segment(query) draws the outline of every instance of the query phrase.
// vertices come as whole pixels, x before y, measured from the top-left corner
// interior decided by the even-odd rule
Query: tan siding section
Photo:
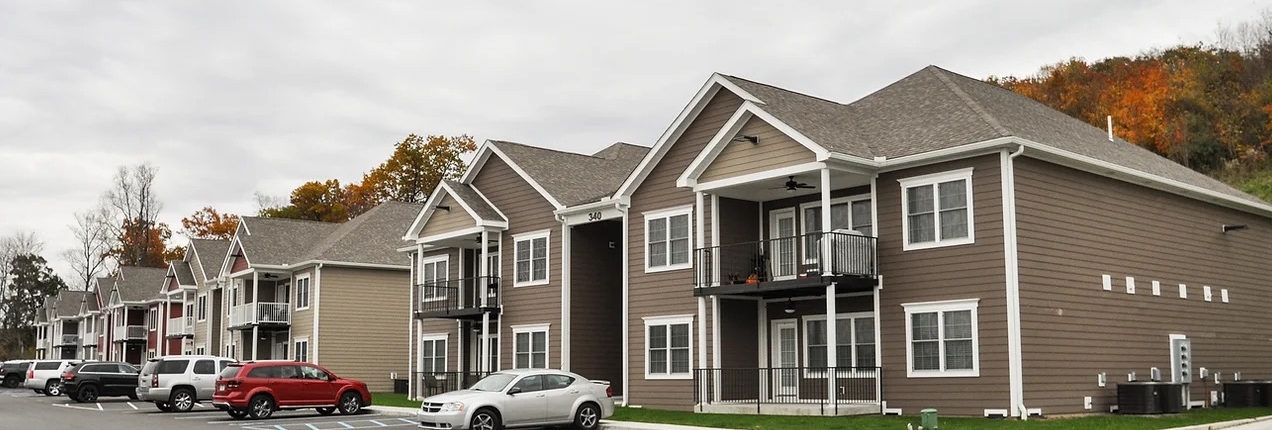
[[[423,228],[420,236],[424,237],[475,227],[477,221],[450,195],[446,195],[438,205],[451,208],[448,210],[437,209],[433,211]]]
[[[726,147],[700,176],[698,182],[712,181],[816,161],[813,152],[762,120],[757,118],[751,118],[738,134],[758,136],[760,142],[756,145],[746,141],[726,143]]]
[[[906,414],[915,414],[922,408],[935,408],[945,415],[981,415],[986,408],[1005,409],[1010,407],[1007,345],[1000,162],[998,154],[881,174],[878,178],[878,250],[880,270],[884,277],[880,298],[880,320],[884,397],[890,408],[902,408]],[[965,299],[978,298],[978,336],[980,376],[975,378],[908,378],[904,303]],[[919,250],[903,251],[901,189],[899,179],[960,169],[973,166],[972,183],[975,244]]]
[[[695,198],[690,190],[677,188],[675,182],[678,177],[734,112],[741,103],[741,99],[722,89],[709,103],[678,139],[632,195],[632,206],[626,243],[629,248],[629,318],[627,322],[630,334],[628,347],[630,352],[630,404],[653,408],[687,410],[693,406],[693,380],[645,380],[645,317],[692,314],[697,315],[697,300],[692,293],[693,271],[689,269],[654,273],[645,273],[645,220],[640,213],[694,204]],[[696,323],[693,328],[694,345],[691,360],[696,368],[698,328]],[[696,222],[694,222],[692,237],[697,238]]]
[[[288,292],[290,296],[288,299],[292,312],[291,338],[306,337],[310,338],[312,346],[314,313],[313,301],[314,269],[310,268],[292,273],[292,280]],[[309,276],[310,302],[310,308],[302,310],[296,310],[297,303],[297,284],[296,280],[303,276]],[[289,358],[294,358],[294,343],[288,347]]]
[[[502,234],[500,260],[503,312],[500,318],[501,369],[512,368],[514,338],[511,326],[551,323],[548,336],[549,367],[560,366],[561,314],[561,238],[560,223],[553,218],[554,207],[517,174],[499,157],[491,156],[473,182],[474,187],[482,190],[491,203],[502,210],[508,219],[510,228]],[[544,230],[550,230],[548,261],[549,283],[544,285],[521,287],[514,287],[515,255],[515,235]]]
[[[1150,367],[1161,368],[1165,380],[1170,380],[1169,334],[1185,334],[1192,340],[1194,371],[1203,367],[1222,372],[1226,381],[1236,371],[1246,380],[1272,379],[1272,350],[1263,316],[1272,305],[1272,272],[1266,262],[1267,244],[1272,242],[1272,223],[1264,218],[1024,157],[1016,160],[1017,220],[1019,247],[1025,404],[1049,414],[1083,412],[1083,397],[1092,396],[1096,412],[1116,403],[1116,383],[1132,370],[1146,378]],[[1247,224],[1249,229],[1222,234],[1221,224]],[[1096,374],[1106,372],[1110,380],[1106,388],[1096,387]],[[1209,398],[1195,378],[1192,399]],[[1113,277],[1113,291],[1103,291],[1101,275]],[[1213,302],[1203,301],[1202,286],[1212,286]],[[1127,294],[1127,276],[1135,277],[1136,294]],[[1221,303],[1220,289],[1228,289],[1231,303]],[[1152,295],[1153,280],[1161,282],[1161,296]],[[1187,299],[1179,299],[1180,284],[1187,284]]]
[[[402,288],[410,279],[407,271],[343,268],[327,266],[321,269],[318,306],[320,323],[316,346],[311,336],[310,349],[316,349],[319,363],[342,376],[362,380],[375,392],[391,392],[393,387],[389,376],[391,372],[404,373],[408,368],[408,350],[409,292]]]

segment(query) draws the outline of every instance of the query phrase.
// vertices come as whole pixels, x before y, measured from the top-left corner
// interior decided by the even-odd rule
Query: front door
[[[770,261],[770,276],[772,280],[793,279],[796,273],[796,260],[798,241],[796,234],[795,212],[793,208],[772,211],[770,215],[769,248],[768,257]]]
[[[288,359],[288,333],[284,332],[275,333],[273,349],[271,356],[272,359],[280,359],[284,360]]]
[[[799,377],[797,319],[783,319],[771,321],[771,346],[772,368],[770,372],[770,384],[774,398],[797,397]]]

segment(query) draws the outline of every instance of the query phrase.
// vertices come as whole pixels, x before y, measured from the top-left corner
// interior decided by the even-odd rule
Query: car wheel
[[[84,403],[95,402],[98,398],[98,390],[95,386],[89,385],[84,385],[79,388],[77,395],[79,396],[69,393],[67,394],[74,398],[77,397],[79,401]]]
[[[361,407],[361,399],[359,394],[350,390],[341,396],[338,406],[340,413],[344,415],[349,415],[357,413]]]
[[[490,409],[483,408],[475,412],[471,419],[469,428],[473,430],[497,430],[501,428],[499,416]]]
[[[7,388],[17,388],[19,384],[18,377],[10,375],[4,379],[3,386]]]
[[[332,407],[318,407],[320,408],[316,408],[317,412],[322,415],[330,415],[335,412],[336,408]]]
[[[253,397],[249,405],[248,414],[254,419],[264,419],[270,417],[274,410],[274,402],[268,395],[260,395]]]
[[[195,399],[193,391],[187,388],[181,388],[173,391],[171,395],[169,404],[173,412],[187,412],[192,409],[195,402]]]
[[[171,406],[170,406],[166,403],[158,402],[154,403],[158,410],[162,412],[171,412],[172,410]]]
[[[248,416],[248,412],[246,410],[228,409],[227,412],[231,418],[238,420],[244,419]]]
[[[59,396],[61,393],[61,381],[51,380],[46,383],[44,390],[44,394],[47,396]]]
[[[585,403],[581,405],[576,413],[574,421],[574,428],[581,430],[594,430],[599,428],[600,415],[600,411],[598,407],[591,403]]]

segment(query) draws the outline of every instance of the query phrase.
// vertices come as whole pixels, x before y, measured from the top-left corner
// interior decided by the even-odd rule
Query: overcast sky
[[[408,134],[466,134],[589,153],[617,140],[651,146],[712,72],[726,73],[847,103],[930,64],[975,77],[1034,74],[1042,66],[1074,57],[1096,59],[1212,40],[1217,28],[1255,18],[1271,1],[1091,1],[1037,2],[973,0],[930,2],[887,1],[755,2],[747,1],[523,2],[402,2],[268,1],[136,2],[0,0],[0,215],[0,235],[33,230],[47,242],[45,254],[63,277],[73,277],[55,254],[74,245],[68,227],[75,211],[94,206],[118,166],[149,162],[159,168],[156,190],[164,206],[160,219],[179,229],[179,220],[207,204],[232,213],[255,214],[254,192],[282,196],[307,179],[354,181],[389,155],[392,145]]]

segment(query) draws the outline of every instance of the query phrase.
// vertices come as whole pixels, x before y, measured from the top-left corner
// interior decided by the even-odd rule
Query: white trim
[[[830,206],[842,204],[847,204],[849,213],[849,229],[856,231],[853,225],[856,221],[852,212],[852,204],[858,202],[870,202],[871,210],[870,223],[871,231],[868,236],[876,237],[877,228],[875,222],[875,217],[876,207],[873,199],[870,193],[834,198],[830,200]],[[797,235],[805,235],[815,233],[822,233],[823,231],[811,232],[807,230],[806,221],[807,220],[804,216],[806,210],[812,208],[819,208],[823,205],[820,200],[809,201],[798,205],[797,220],[798,229]],[[808,264],[815,263],[817,258],[809,259],[810,253],[805,247],[807,245],[806,241],[800,240],[800,249],[803,256],[803,263]]]
[[[422,346],[424,342],[435,341],[439,340],[445,342],[445,349],[441,354],[443,363],[441,372],[449,371],[449,353],[451,344],[449,340],[449,333],[427,333],[420,335],[418,342],[419,347],[422,351]],[[424,357],[421,350],[419,358],[422,364]],[[421,368],[417,370],[420,372],[424,372],[421,365]],[[436,370],[430,370],[430,372],[436,372]],[[434,344],[434,348],[436,348],[436,344]]]
[[[311,305],[313,308],[313,317],[312,330],[313,340],[310,344],[310,355],[314,364],[319,364],[318,358],[319,324],[320,320],[319,315],[321,308],[319,307],[321,278],[321,271],[323,267],[322,262],[314,269],[314,280],[312,283],[312,301]]]
[[[524,333],[531,334],[530,343],[531,350],[527,352],[530,356],[530,361],[529,365],[533,366],[533,356],[535,352],[533,349],[533,333],[543,332],[545,337],[544,348],[544,362],[546,368],[551,368],[550,355],[550,323],[542,323],[540,324],[534,324],[512,325],[510,327],[513,332],[513,356],[512,369],[519,369],[522,367],[517,367],[517,359],[516,338],[518,334]]]
[[[448,195],[454,199],[466,212],[474,221],[477,226],[507,227],[507,219],[499,220],[487,220],[483,218],[466,202],[444,181],[440,181],[438,185],[447,190]],[[492,209],[495,206],[491,205]]]
[[[622,230],[621,253],[622,267],[620,271],[621,283],[621,313],[622,385],[623,399],[620,404],[625,407],[629,405],[630,393],[629,389],[631,376],[630,367],[631,356],[630,345],[630,332],[631,322],[629,318],[630,312],[630,241],[630,206],[623,204],[618,204],[619,209],[622,214]]]
[[[826,314],[810,314],[800,317],[799,322],[801,345],[800,351],[802,356],[800,361],[804,369],[804,378],[827,378],[826,371],[810,371],[809,359],[812,355],[807,351],[811,344],[808,339],[809,332],[808,323],[812,321],[820,321],[825,322],[827,318]],[[836,313],[836,320],[848,318],[851,322],[851,331],[847,335],[848,344],[852,352],[851,359],[852,363],[850,367],[862,367],[856,360],[856,319],[863,318],[870,318],[874,327],[878,327],[878,320],[872,311]],[[875,377],[875,371],[853,370],[841,370],[836,372],[839,378],[866,377]],[[879,339],[876,337],[873,343],[876,354],[879,349]],[[837,340],[844,340],[845,333],[837,333]],[[839,367],[837,363],[827,363],[827,367]],[[873,367],[879,367],[877,360]],[[831,348],[827,340],[826,348]]]
[[[210,311],[208,304],[208,293],[203,293],[196,296],[195,305],[195,310],[196,322],[207,322]]]
[[[902,242],[904,251],[917,250],[960,245],[971,244],[975,242],[975,226],[974,208],[975,198],[972,178],[973,168],[969,167],[944,172],[898,179],[901,189],[900,197],[902,209]],[[965,181],[967,224],[968,234],[964,238],[942,239],[940,222],[941,208],[938,203],[940,199],[939,188],[939,183],[953,182],[960,180]],[[908,226],[909,218],[908,198],[906,194],[909,188],[931,186],[933,190],[933,214],[934,240],[920,243],[911,243]]]
[[[770,254],[768,257],[769,271],[768,275],[775,281],[795,279],[799,272],[799,267],[804,263],[799,253],[801,245],[797,244],[790,244],[795,248],[790,251],[792,255],[791,270],[789,274],[780,275],[781,269],[780,253],[785,250],[780,239],[787,239],[786,242],[803,242],[802,238],[798,237],[800,230],[798,223],[797,210],[794,206],[768,210],[768,231],[765,252]],[[788,218],[791,220],[792,234],[789,238],[778,236],[778,221]]]
[[[502,211],[499,207],[493,204],[474,184],[468,183],[467,185],[491,208],[504,220],[504,224],[503,228],[507,229],[508,218]]]
[[[784,178],[788,176],[801,174],[820,170],[826,168],[827,164],[823,162],[815,161],[800,164],[772,169],[706,182],[698,183],[692,186],[694,191],[708,192],[719,189],[754,182],[778,178]]]
[[[403,241],[413,241],[419,238],[418,234],[427,222],[436,206],[444,196],[442,182],[439,182],[427,199],[424,206],[417,215],[402,237]]]
[[[978,305],[979,299],[962,299],[916,303],[902,303],[905,313],[906,370],[908,378],[951,377],[979,377],[979,350]],[[938,313],[938,338],[940,366],[945,367],[944,345],[946,340],[944,334],[944,312],[970,311],[972,351],[972,369],[948,370],[914,370],[912,314],[921,313]]]
[[[514,249],[512,256],[513,264],[512,268],[513,272],[513,288],[531,286],[546,285],[550,283],[551,275],[551,229],[545,229],[536,231],[517,234],[513,235]],[[525,241],[529,241],[531,246],[530,251],[530,280],[526,281],[520,281],[517,279],[518,269],[518,251],[519,243]],[[533,263],[534,259],[533,239],[545,238],[544,262],[545,266],[544,279],[534,279]]]
[[[420,237],[415,240],[417,244],[429,244],[444,240],[457,238],[477,234],[485,229],[482,227],[477,226],[468,228],[460,230],[452,231],[424,237]]]
[[[451,267],[449,259],[451,253],[446,253],[427,257],[417,258],[418,264],[416,268],[417,277],[416,282],[412,287],[414,289],[419,287],[423,282],[423,270],[425,265],[434,264],[441,262],[446,262],[446,270],[443,278],[448,282],[450,281],[450,271]],[[442,296],[428,298],[421,295],[419,297],[421,302],[441,301],[447,299],[447,296],[443,294]],[[434,274],[438,273],[436,267],[434,267]],[[436,277],[427,281],[433,281],[437,278]]]
[[[309,273],[304,273],[295,277],[293,284],[293,293],[295,297],[293,301],[296,311],[309,310],[312,305],[312,286],[313,282]],[[300,284],[302,280],[305,281],[305,306],[300,306],[300,293],[301,291]]]
[[[561,249],[561,291],[560,318],[561,322],[560,345],[560,364],[559,369],[563,371],[570,371],[571,345],[571,281],[571,251],[572,227],[566,223],[562,216],[561,221],[562,232],[561,237],[562,244]],[[548,256],[548,260],[550,263],[550,242]]]
[[[1022,144],[1015,153],[1010,153],[1005,149],[1000,152],[1000,162],[1003,217],[1006,303],[1007,309],[1007,332],[1009,367],[1009,394],[1011,409],[1021,414],[1026,414],[1024,403],[1021,319],[1019,271],[1015,186],[1014,159],[1022,154],[1025,149]]]
[[[642,243],[643,257],[643,266],[646,273],[652,273],[688,269],[693,267],[693,260],[694,216],[693,204],[644,212],[642,216],[644,239]],[[667,264],[659,266],[650,266],[649,239],[649,219],[661,219],[667,219]],[[689,230],[686,242],[689,248],[687,252],[689,253],[686,263],[678,264],[671,264],[670,260],[672,252],[670,244],[670,217],[686,215],[686,225]]]
[[[473,162],[465,173],[461,177],[459,182],[466,183],[471,183],[478,171],[482,168],[489,158],[491,154],[497,155],[525,181],[533,188],[549,203],[558,210],[566,207],[558,201],[550,194],[536,181],[519,166],[515,161],[500,150],[497,146],[496,141],[490,140],[486,140],[478,150]]]
[[[711,139],[705,147],[701,150],[677,179],[675,183],[677,187],[691,187],[696,185],[698,178],[721,153],[733,142],[732,140],[754,115],[748,107],[748,103],[744,102],[736,110],[726,122]]]
[[[685,380],[693,378],[692,366],[694,354],[694,322],[695,316],[691,314],[678,315],[643,317],[644,325],[643,335],[645,364],[643,370],[644,378],[648,380]],[[649,326],[667,326],[668,333],[667,340],[667,374],[651,374],[649,370],[650,366],[649,347]],[[687,325],[688,343],[689,352],[687,357],[690,367],[689,371],[682,373],[672,373],[672,363],[670,343],[671,342],[670,331],[670,325]]]
[[[294,361],[301,362],[306,362],[316,364],[316,359],[313,353],[313,344],[308,336],[302,336],[293,338],[291,344],[292,349],[291,354]],[[301,361],[301,357],[296,353],[301,349],[296,347],[301,343],[305,343],[305,359]]]

